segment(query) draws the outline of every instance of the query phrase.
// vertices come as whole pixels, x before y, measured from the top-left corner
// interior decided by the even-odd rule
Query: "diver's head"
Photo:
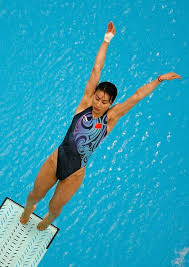
[[[117,95],[117,89],[115,85],[109,82],[101,82],[103,83],[99,83],[95,90],[95,95],[94,93],[93,101],[92,105],[95,112],[98,113],[104,113],[113,103]]]
[[[115,85],[113,83],[109,82],[103,82],[99,83],[95,90],[95,94],[98,90],[105,92],[103,93],[107,93],[108,94],[110,98],[109,101],[110,99],[110,104],[114,104],[113,103],[117,95],[117,89]]]

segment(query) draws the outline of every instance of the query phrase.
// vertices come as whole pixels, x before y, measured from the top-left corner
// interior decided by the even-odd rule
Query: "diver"
[[[112,130],[120,118],[123,116],[141,100],[152,92],[159,84],[165,80],[181,79],[181,76],[173,72],[160,75],[149,83],[141,87],[130,97],[124,102],[112,106],[117,94],[117,89],[115,85],[110,82],[103,82],[99,83],[101,72],[104,65],[107,49],[116,32],[113,22],[111,21],[105,34],[104,39],[98,51],[90,77],[86,85],[83,96],[75,112],[73,119],[65,137],[59,146],[46,160],[41,167],[34,183],[33,189],[29,193],[24,211],[21,216],[20,221],[23,225],[27,223],[31,214],[36,209],[36,203],[43,199],[48,191],[57,183],[57,185],[53,196],[49,203],[49,210],[42,221],[37,225],[37,229],[41,231],[46,229],[60,214],[63,208],[80,187],[84,178],[86,165],[90,156],[99,144]]]

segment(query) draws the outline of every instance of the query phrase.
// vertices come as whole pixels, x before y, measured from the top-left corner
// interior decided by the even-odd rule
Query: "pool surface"
[[[70,124],[75,111],[83,95],[84,89],[91,72],[97,52],[102,42],[109,21],[113,21],[116,28],[116,35],[109,46],[100,81],[111,81],[118,87],[118,94],[115,104],[125,101],[129,97],[142,85],[154,79],[160,74],[172,71],[181,75],[183,80],[165,81],[124,116],[113,130],[103,141],[89,160],[85,178],[81,187],[64,208],[60,216],[53,223],[61,229],[39,266],[74,267],[167,267],[172,266],[189,267],[189,111],[188,107],[189,91],[189,74],[188,70],[189,54],[189,1],[168,0],[108,1],[100,0],[84,1],[74,0],[10,1],[0,1],[0,126],[0,204],[7,196],[23,205],[41,166],[50,153],[54,151],[61,142]],[[54,186],[38,205],[35,212],[42,217],[47,213],[49,201],[54,193]]]

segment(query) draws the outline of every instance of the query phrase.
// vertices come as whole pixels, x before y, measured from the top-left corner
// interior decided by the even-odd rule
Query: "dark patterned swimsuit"
[[[81,112],[75,115],[65,137],[62,143],[58,148],[58,153],[57,168],[56,175],[58,179],[62,180],[86,165],[89,158],[92,153],[107,134],[107,110],[100,118],[94,119],[92,116],[92,107],[88,107],[88,108]]]

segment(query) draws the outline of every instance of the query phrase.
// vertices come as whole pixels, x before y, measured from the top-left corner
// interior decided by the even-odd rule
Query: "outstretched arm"
[[[111,39],[115,34],[115,28],[113,22],[111,21],[108,25],[108,30],[107,28],[106,34],[108,34],[108,36],[105,35],[105,38],[100,47],[96,57],[94,65],[92,70],[91,75],[89,79],[85,88],[84,95],[84,96],[88,97],[92,97],[95,89],[98,84],[100,77],[102,68],[103,68],[107,50],[108,47]],[[107,37],[110,35],[110,38]]]
[[[181,76],[173,72],[169,72],[171,73],[168,73],[161,75],[157,78],[151,82],[141,87],[129,98],[124,102],[116,105],[110,109],[110,118],[116,121],[122,116],[126,114],[129,110],[141,100],[152,92],[162,81],[166,80],[181,79]]]
[[[166,80],[181,79],[181,76],[173,72],[169,72],[171,73],[168,73],[161,75],[156,79],[149,83],[139,88],[136,93],[138,94],[140,100],[142,99],[151,93],[162,81]]]

